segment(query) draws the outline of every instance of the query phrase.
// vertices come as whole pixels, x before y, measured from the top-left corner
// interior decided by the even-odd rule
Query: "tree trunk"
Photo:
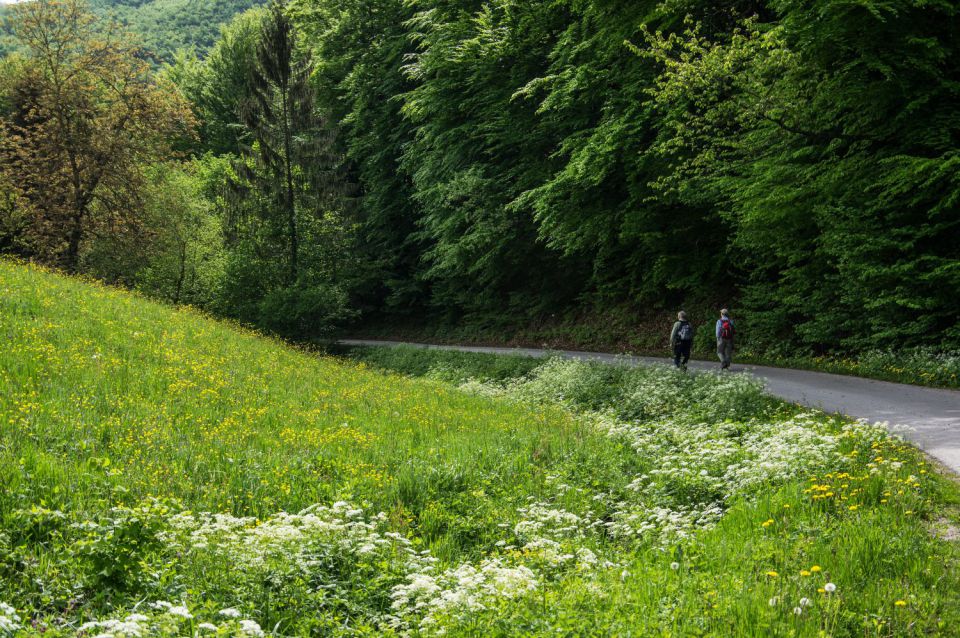
[[[73,219],[73,225],[69,237],[68,245],[64,265],[67,271],[71,273],[76,273],[78,268],[79,254],[79,248],[82,237],[82,213],[77,213]]]
[[[291,126],[288,102],[290,98],[288,87],[283,87],[281,93],[283,105],[284,166],[286,183],[286,204],[288,219],[288,224],[290,256],[290,284],[295,283],[298,275],[298,236],[296,219],[294,187],[292,173],[292,159],[290,133]]]
[[[73,205],[71,220],[72,224],[69,234],[67,251],[64,264],[67,271],[73,273],[77,272],[79,261],[79,251],[83,233],[83,227],[86,208],[86,199],[83,195],[81,176],[79,163],[74,153],[69,153],[70,166],[72,175]]]
[[[179,272],[173,301],[174,305],[179,305],[181,298],[183,285],[185,280],[187,255],[186,257],[186,241],[180,243],[179,266]]]

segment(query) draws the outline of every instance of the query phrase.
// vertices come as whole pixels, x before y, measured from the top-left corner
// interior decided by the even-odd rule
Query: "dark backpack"
[[[728,319],[721,319],[720,335],[721,339],[733,339],[735,331],[732,321]]]
[[[693,341],[693,332],[691,324],[688,322],[684,321],[681,322],[677,332],[677,340],[684,342]]]

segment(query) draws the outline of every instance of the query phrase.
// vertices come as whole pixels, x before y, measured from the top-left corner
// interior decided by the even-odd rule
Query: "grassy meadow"
[[[960,549],[947,538],[957,527],[960,490],[914,449],[873,426],[803,410],[765,396],[757,382],[741,375],[683,375],[672,370],[414,351],[360,351],[339,357],[321,356],[184,309],[169,308],[131,294],[0,260],[0,636],[332,636],[361,635],[458,636],[907,636],[960,635]]]

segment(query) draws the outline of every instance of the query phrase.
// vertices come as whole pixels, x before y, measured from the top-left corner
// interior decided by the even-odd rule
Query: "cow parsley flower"
[[[167,613],[174,616],[178,616],[184,619],[191,619],[194,617],[190,612],[187,607],[183,606],[171,606],[167,611]]]
[[[245,634],[249,636],[253,636],[256,638],[263,638],[264,633],[260,625],[256,622],[252,620],[242,620],[240,623],[240,630]]]

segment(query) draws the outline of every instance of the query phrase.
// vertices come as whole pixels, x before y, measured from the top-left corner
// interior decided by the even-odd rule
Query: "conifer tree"
[[[263,23],[250,80],[250,96],[241,110],[241,118],[250,135],[251,144],[245,150],[244,159],[240,164],[238,190],[243,194],[255,194],[263,203],[259,213],[267,228],[267,234],[281,238],[286,254],[286,284],[295,284],[300,273],[301,228],[306,217],[318,218],[335,206],[337,197],[342,192],[337,177],[337,160],[333,152],[333,135],[316,110],[314,93],[310,85],[311,63],[307,53],[298,50],[295,31],[282,3],[275,2],[270,5]]]

